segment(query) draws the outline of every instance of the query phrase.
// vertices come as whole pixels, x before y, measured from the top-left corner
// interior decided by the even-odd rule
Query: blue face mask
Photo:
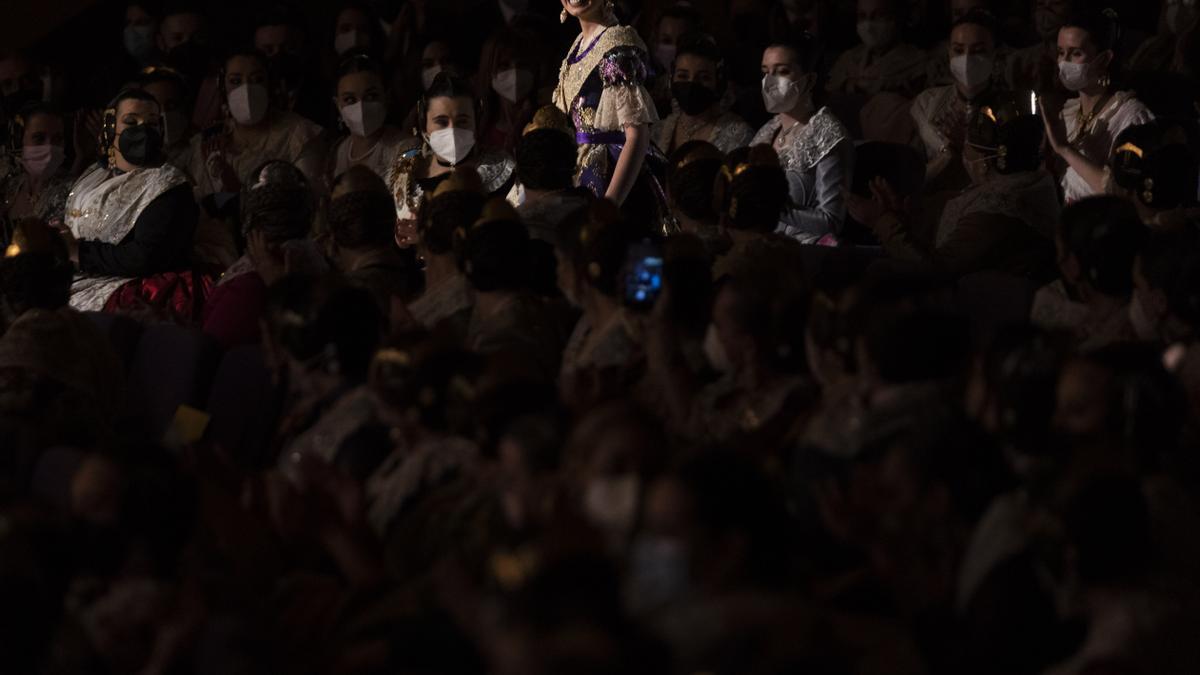
[[[126,27],[123,34],[124,48],[129,55],[140,61],[148,60],[153,54],[155,47],[154,43],[155,27],[150,25],[132,25]]]

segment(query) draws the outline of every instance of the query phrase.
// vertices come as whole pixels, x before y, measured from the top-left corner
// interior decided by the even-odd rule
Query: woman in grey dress
[[[776,115],[756,133],[752,145],[769,144],[774,148],[787,175],[792,203],[781,217],[779,231],[805,244],[816,243],[838,232],[845,218],[846,209],[842,194],[850,182],[854,149],[849,133],[828,108],[817,109],[812,97],[818,75],[806,67],[803,49],[788,45],[773,45],[765,49],[762,62],[764,102],[768,111]]]

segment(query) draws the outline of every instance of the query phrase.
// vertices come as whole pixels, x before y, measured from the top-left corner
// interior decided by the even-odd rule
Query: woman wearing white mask
[[[397,212],[396,242],[400,247],[408,247],[417,241],[415,226],[417,215],[426,195],[431,193],[457,166],[474,168],[480,176],[485,192],[492,196],[505,196],[512,187],[515,164],[507,154],[477,148],[477,124],[479,117],[479,105],[468,82],[463,79],[439,73],[418,105],[422,143],[420,147],[397,156],[386,179],[395,197]]]
[[[996,25],[993,17],[988,13],[972,12],[964,16],[952,27],[948,44],[948,69],[953,75],[955,84],[927,89],[913,101],[911,114],[925,149],[926,162],[926,184],[928,192],[958,191],[970,184],[961,161],[967,126],[983,102],[997,89],[1003,86],[1000,68],[996,68]]]
[[[903,24],[901,14],[903,6],[900,0],[857,0],[857,30],[861,43],[843,54],[834,64],[827,87],[830,93],[853,95],[873,95],[882,92],[892,92],[909,96],[924,89],[927,60],[926,54],[917,47],[901,42],[899,30]]]
[[[824,237],[838,232],[845,218],[843,191],[849,184],[854,153],[852,141],[846,129],[827,107],[818,108],[813,99],[818,75],[804,67],[805,55],[800,47],[774,44],[764,51],[762,62],[762,92],[766,109],[775,116],[757,132],[751,145],[768,144],[774,148],[787,175],[792,206],[782,215],[779,231],[804,243],[816,243]]]
[[[344,57],[353,50],[365,52],[374,55],[382,52],[383,42],[382,29],[377,20],[373,19],[373,14],[364,6],[353,2],[343,7],[336,17],[333,47],[338,57]]]
[[[27,106],[16,116],[11,124],[10,149],[19,159],[19,167],[0,181],[0,223],[3,227],[3,244],[9,243],[16,223],[26,218],[35,218],[53,226],[62,222],[65,203],[71,186],[70,167],[65,162],[64,125],[62,116],[44,104],[35,103]]]
[[[538,37],[526,30],[503,28],[490,38],[483,48],[479,73],[479,86],[482,91],[483,115],[480,125],[480,143],[483,148],[513,152],[525,126],[531,121],[536,110],[539,84],[536,48]]]
[[[226,196],[238,193],[255,168],[270,160],[297,161],[306,145],[321,132],[319,125],[292,112],[272,109],[267,58],[257,51],[245,51],[233,54],[225,60],[221,76],[221,86],[225,99],[226,120],[223,126],[198,135],[192,139],[192,156],[187,170],[194,182],[196,195],[211,215],[220,212]]]
[[[1089,196],[1106,193],[1110,188],[1111,175],[1107,165],[1115,140],[1126,128],[1152,120],[1154,115],[1129,91],[1114,91],[1113,78],[1120,28],[1114,13],[1106,10],[1085,12],[1068,20],[1058,34],[1058,64],[1061,81],[1067,90],[1078,93],[1078,97],[1067,101],[1059,112],[1043,108],[1048,140],[1052,149],[1067,165],[1062,182],[1065,203],[1069,204]]]
[[[308,171],[315,186],[324,194],[329,194],[335,178],[354,166],[364,166],[382,178],[386,177],[403,143],[409,136],[385,122],[388,114],[387,93],[378,64],[365,54],[353,54],[344,60],[339,68],[334,104],[339,112],[339,128],[345,131],[322,153],[316,153],[316,165],[321,168],[315,172]],[[301,168],[305,170],[310,154],[306,152],[305,159],[300,160]]]

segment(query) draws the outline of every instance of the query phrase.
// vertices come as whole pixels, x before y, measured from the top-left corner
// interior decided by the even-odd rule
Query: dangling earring
[[[565,24],[569,17],[568,11],[564,8],[560,14],[560,24]]]
[[[1110,74],[1106,73],[1098,78],[1097,84],[1103,88],[1107,89],[1111,84],[1111,79]]]
[[[110,146],[107,151],[107,164],[109,169],[111,170],[116,168],[116,160],[115,158],[116,150],[114,146]]]
[[[606,0],[605,6],[607,13],[610,18],[615,18],[615,4],[613,0]]]

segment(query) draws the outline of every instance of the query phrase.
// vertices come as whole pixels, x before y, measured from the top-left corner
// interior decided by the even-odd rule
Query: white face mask
[[[762,96],[767,111],[773,114],[783,113],[794,109],[801,97],[802,93],[799,83],[784,76],[767,74],[762,79]]]
[[[422,72],[422,89],[427,90],[431,87],[436,76],[442,72],[442,68],[436,65],[424,69]]]
[[[164,133],[164,143],[169,146],[179,142],[185,138],[190,122],[187,114],[183,111],[178,109],[164,113],[163,117]]]
[[[371,136],[383,126],[386,116],[386,105],[380,101],[359,101],[353,104],[342,107],[340,112],[343,120],[352,135],[362,137]]]
[[[63,164],[65,157],[65,151],[62,146],[54,145],[39,145],[35,146],[23,146],[21,160],[26,172],[33,178],[38,179],[53,175]]]
[[[266,116],[269,106],[269,93],[265,85],[248,83],[239,86],[228,93],[228,105],[230,113],[238,124],[245,126],[251,126],[259,123]]]
[[[460,128],[446,128],[435,131],[428,135],[428,143],[436,156],[453,166],[458,164],[469,155],[475,143],[475,135],[472,130]]]
[[[990,81],[994,66],[994,58],[990,55],[964,55],[953,56],[950,60],[950,70],[957,82],[967,91],[968,95],[974,95],[984,90]]]
[[[640,483],[639,476],[632,474],[593,479],[585,488],[583,508],[588,518],[594,525],[608,532],[626,534],[632,529],[636,515]]]
[[[369,46],[369,38],[365,33],[357,29],[339,33],[335,37],[334,47],[336,52],[339,56],[356,47],[365,47]]]
[[[1083,90],[1092,84],[1092,80],[1089,63],[1076,63],[1063,61],[1058,64],[1060,79],[1067,90],[1073,92],[1077,92]]]
[[[677,51],[676,45],[658,44],[655,48],[655,57],[659,64],[665,68],[670,69],[674,62]]]
[[[877,20],[860,21],[857,25],[857,33],[864,45],[872,49],[881,49],[890,46],[894,40],[896,33],[896,22],[889,19]]]
[[[502,97],[511,103],[524,99],[531,92],[533,85],[533,75],[530,71],[523,69],[506,69],[495,74],[492,83],[493,89]]]
[[[728,356],[727,352],[716,328],[715,325],[710,323],[707,329],[703,345],[703,350],[710,365],[713,369],[720,373],[730,373],[733,369],[733,365]]]

